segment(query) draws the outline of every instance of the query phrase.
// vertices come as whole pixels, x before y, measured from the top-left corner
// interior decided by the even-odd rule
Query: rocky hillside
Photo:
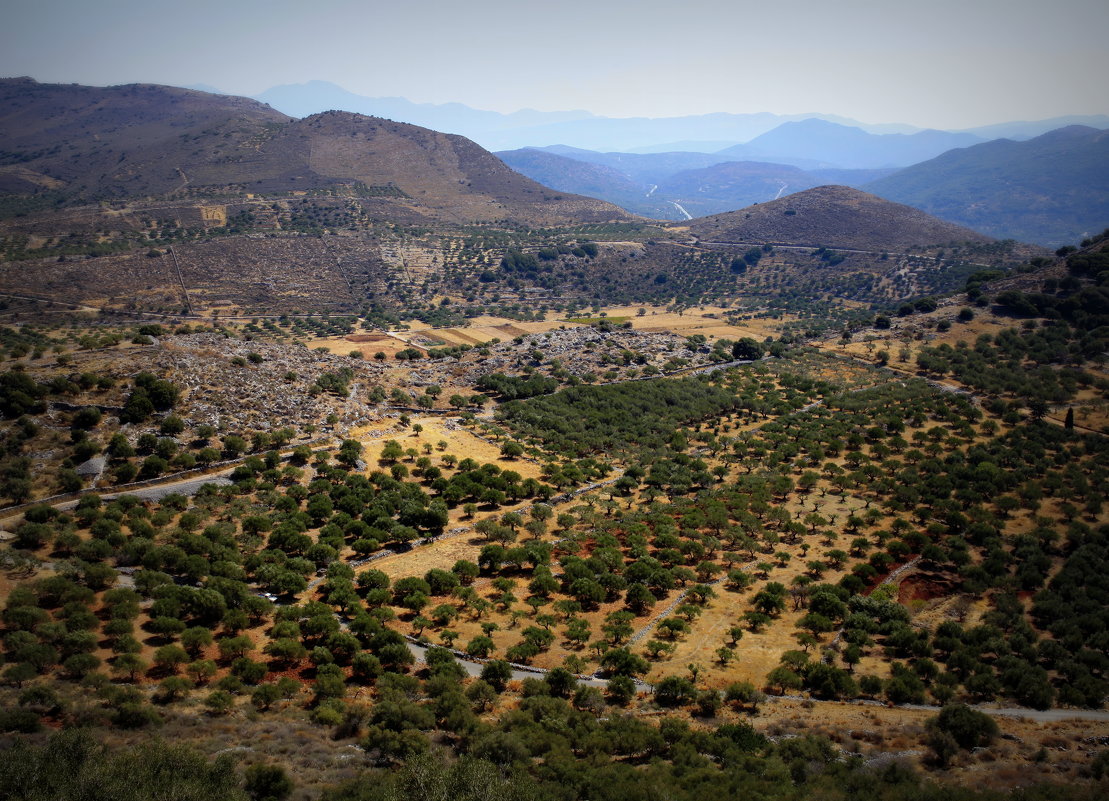
[[[11,193],[30,192],[41,186],[56,190],[72,201],[131,196],[163,195],[192,184],[196,173],[208,164],[241,165],[244,150],[254,150],[267,133],[291,122],[290,118],[256,101],[155,85],[134,85],[100,88],[75,85],[43,84],[25,78],[0,80],[0,190]]]
[[[30,199],[49,191],[56,205],[72,205],[101,200],[158,197],[240,198],[248,194],[310,193],[344,187],[358,196],[389,199],[392,204],[434,220],[461,222],[503,220],[550,224],[618,219],[627,215],[602,201],[556,193],[515,173],[470,140],[405,124],[344,112],[328,112],[296,121],[256,101],[160,86],[136,85],[103,88],[41,84],[28,79],[0,80],[0,192]]]

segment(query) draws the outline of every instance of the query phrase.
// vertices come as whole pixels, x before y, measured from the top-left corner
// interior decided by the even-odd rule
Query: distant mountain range
[[[617,169],[602,163],[565,156],[548,150],[527,148],[495,154],[511,168],[539,183],[557,190],[599,198],[615,204],[630,212],[655,219],[683,219],[676,207],[661,197],[653,197],[649,186]]]
[[[676,174],[659,184],[656,192],[659,196],[680,198],[677,202],[692,218],[725,212],[776,199],[819,186],[834,184],[856,187],[888,172],[880,170],[803,170],[792,166],[762,162],[726,162],[703,169],[686,171]]]
[[[528,109],[506,114],[474,109],[459,103],[421,104],[397,97],[368,97],[354,94],[330,82],[312,81],[306,83],[272,87],[254,98],[290,116],[301,117],[327,110],[338,109],[387,118],[466,136],[490,150],[511,149],[538,145],[563,144],[591,150],[631,150],[637,148],[655,149],[661,144],[693,139],[702,144],[709,139],[715,149],[747,141],[786,122],[816,117],[853,126],[864,124],[842,117],[812,114],[782,115],[768,113],[740,114],[721,113],[665,118],[613,118],[598,116],[586,111],[542,112]],[[875,131],[895,130],[903,132],[916,130],[906,126],[874,126]]]
[[[953,150],[865,185],[868,191],[992,235],[1054,247],[1078,242],[1109,227],[1109,131],[1082,126],[1069,126],[1023,142],[999,140]]]
[[[788,164],[804,168],[824,168],[875,169],[907,166],[936,156],[951,149],[980,143],[986,140],[973,134],[929,130],[908,134],[873,134],[863,130],[818,119],[785,123],[745,144],[733,146],[717,153],[733,160],[754,160]]]
[[[550,112],[523,110],[508,114],[474,109],[459,103],[435,104],[415,103],[399,97],[366,97],[354,94],[334,84],[321,81],[312,81],[307,83],[272,87],[254,98],[292,117],[303,117],[329,110],[341,110],[403,122],[443,132],[463,135],[488,148],[490,144],[483,140],[484,135],[498,132],[510,138],[513,131],[594,118],[591,113],[584,111]]]
[[[504,150],[560,144],[597,151],[650,152],[694,151],[712,153],[737,144],[745,144],[785,123],[816,119],[858,129],[871,134],[918,134],[923,129],[903,124],[868,124],[840,116],[816,113],[785,115],[766,113],[740,114],[721,113],[661,118],[614,118],[599,116],[583,110],[551,112],[524,110],[508,114],[474,109],[459,103],[419,104],[399,97],[363,97],[326,81],[312,81],[302,84],[278,85],[254,97],[291,117],[302,117],[328,110],[344,110],[396,120],[468,137],[490,150]],[[1004,137],[1022,140],[1068,125],[1079,124],[1109,129],[1109,116],[1071,116],[1039,121],[1023,121],[996,124],[954,132],[977,137],[977,141]],[[781,161],[773,158],[752,158],[747,153],[742,160]],[[902,166],[922,159],[896,162]],[[842,164],[838,166],[884,166],[872,164],[860,165]],[[212,91],[211,87],[195,87],[204,91]],[[817,165],[795,164],[802,167]]]
[[[497,152],[497,156],[514,169],[538,182],[556,189],[600,198],[616,204],[631,212],[658,219],[675,220],[729,211],[828,183],[858,186],[888,174],[893,170],[803,169],[792,165],[755,161],[736,161],[724,153],[708,154],[682,152],[650,154],[604,153],[560,146]]]
[[[497,153],[510,166],[544,185],[605,199],[632,212],[656,218],[674,220],[726,212],[830,183],[857,187],[996,237],[1054,247],[1077,242],[1109,226],[1109,132],[1083,126],[1070,126],[1021,142],[1006,139],[979,143],[974,136],[933,131],[878,135],[820,120],[786,123],[745,145],[731,147],[714,154],[683,152],[649,154],[601,153],[562,146]],[[812,167],[829,163],[861,165],[894,163],[919,157],[924,160],[901,169]],[[607,167],[607,172],[590,171],[588,182],[582,179],[581,163]]]

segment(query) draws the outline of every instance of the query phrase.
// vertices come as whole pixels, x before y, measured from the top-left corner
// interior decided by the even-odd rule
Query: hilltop
[[[862,191],[842,186],[822,186],[767,203],[732,212],[702,218],[689,223],[690,232],[702,240],[765,244],[782,244],[867,250],[904,250],[962,243],[986,244],[992,241],[990,237],[972,230],[945,222],[913,208],[888,201]]]
[[[290,123],[291,118],[248,98],[210,95],[202,92],[145,84],[100,88],[75,85],[42,84],[27,78],[0,80],[0,127],[4,132],[0,164],[0,191],[23,195],[48,186],[71,203],[117,197],[137,197],[166,194],[200,179],[196,173],[207,165],[235,163],[239,152],[263,140],[270,132]]]

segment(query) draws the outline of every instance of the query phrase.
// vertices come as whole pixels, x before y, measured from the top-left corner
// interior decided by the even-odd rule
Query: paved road
[[[1014,717],[1022,717],[1039,722],[1053,722],[1076,719],[1103,722],[1109,722],[1109,711],[1105,710],[1079,709],[1060,709],[1038,710],[1014,707],[1007,707],[993,708],[986,706],[975,706],[974,708],[991,716]],[[938,713],[941,708],[935,706],[919,705],[904,705],[904,708],[929,711]]]
[[[194,495],[206,484],[213,484],[222,486],[232,484],[229,476],[232,470],[228,470],[215,474],[193,478],[167,484],[162,484],[120,492],[99,493],[101,499],[107,501],[126,495],[146,500],[160,500],[168,495],[177,494],[188,496]],[[77,506],[79,499],[53,504],[59,510],[70,510]]]
[[[1109,711],[1086,709],[1059,709],[1039,710],[1017,707],[994,707],[979,705],[972,708],[992,716],[1025,718],[1039,722],[1056,722],[1066,720],[1086,720],[1098,722],[1109,722]],[[768,695],[765,703],[776,703],[784,701],[805,701],[820,705],[878,707],[896,708],[939,714],[941,706],[908,704],[894,706],[884,702],[861,699],[843,701],[821,700],[799,695]],[[470,677],[479,677],[485,662],[468,658],[455,651],[456,660]],[[550,671],[542,668],[525,668],[513,667],[511,679],[542,678]],[[427,647],[409,641],[408,647],[421,664],[426,660]],[[579,683],[600,687],[607,686],[607,680],[593,676],[578,676]],[[637,681],[637,691],[650,693],[654,688],[645,682]]]
[[[512,680],[522,681],[527,678],[543,678],[548,671],[541,668],[527,668],[513,667],[511,675]],[[456,651],[456,658],[459,664],[470,677],[479,677],[485,664],[486,663],[459,656]],[[425,662],[428,648],[410,641],[407,645],[419,663]],[[579,684],[587,684],[592,686],[603,687],[607,686],[607,680],[598,678],[594,676],[578,676]],[[641,685],[641,689],[650,687],[647,685]]]
[[[1070,720],[1085,720],[1099,722],[1109,722],[1109,711],[1085,709],[1059,709],[1039,710],[1017,707],[992,707],[979,705],[972,708],[992,716],[1023,718],[1043,723]],[[941,710],[940,706],[908,704],[894,706],[880,701],[862,700],[835,701],[815,699],[799,695],[768,695],[765,703],[775,703],[785,701],[802,701],[837,707],[850,706],[881,707],[904,709],[938,714]],[[485,663],[462,656],[455,652],[456,660],[470,677],[479,677]],[[542,678],[550,671],[542,668],[523,668],[513,667],[511,679],[520,681],[527,678]],[[427,648],[410,641],[408,647],[419,662],[425,663]],[[608,680],[592,676],[578,676],[579,683],[604,688]],[[642,692],[652,692],[652,685],[637,680],[637,691]]]

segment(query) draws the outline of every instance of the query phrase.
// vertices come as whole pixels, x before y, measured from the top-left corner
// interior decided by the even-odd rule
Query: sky
[[[1096,0],[563,0],[539,3],[528,0],[264,0],[2,0],[0,7],[0,77],[29,76],[39,81],[108,85],[136,82],[211,86],[228,93],[255,95],[275,85],[324,80],[369,97],[398,96],[417,102],[456,102],[492,111],[584,109],[599,115],[662,117],[715,112],[842,115],[868,123],[896,123],[952,129],[1073,114],[1109,114],[1108,1]]]

